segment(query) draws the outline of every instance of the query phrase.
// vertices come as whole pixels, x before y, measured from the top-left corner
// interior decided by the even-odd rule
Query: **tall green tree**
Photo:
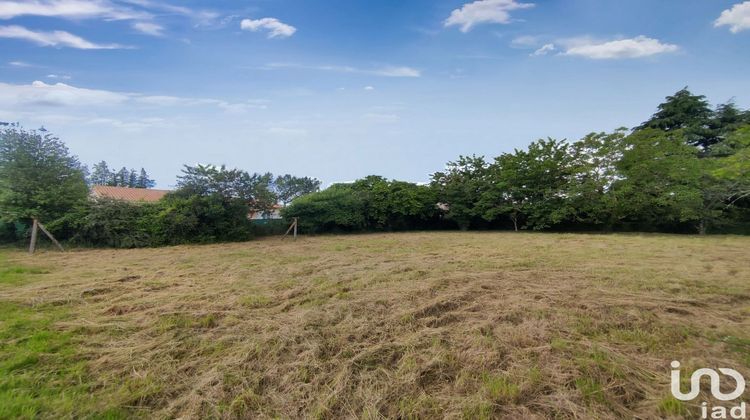
[[[298,177],[287,174],[276,177],[273,183],[273,189],[282,205],[286,206],[296,198],[308,194],[319,191],[321,183],[318,179],[306,177]]]
[[[613,192],[616,196],[618,218],[629,225],[630,229],[643,230],[672,230],[679,229],[681,225],[697,225],[701,219],[701,209],[703,205],[703,187],[706,164],[699,159],[696,149],[685,142],[685,134],[682,130],[666,131],[654,129],[646,129],[635,132],[624,139],[627,148],[617,166],[624,179],[618,181],[613,188]]]
[[[129,173],[128,178],[127,186],[131,188],[137,188],[138,177],[138,173],[133,169],[130,169]]]
[[[154,180],[150,178],[148,174],[143,167],[141,169],[137,179],[136,186],[138,188],[152,188],[157,184]]]
[[[60,217],[87,198],[88,190],[81,164],[76,157],[71,155],[63,142],[49,133],[41,133],[37,131],[30,131],[15,126],[0,129],[0,218],[7,221],[18,221],[25,222],[32,218],[38,218],[45,222],[50,222]]]
[[[544,229],[555,225],[569,218],[572,213],[566,192],[572,171],[571,156],[566,142],[549,138],[539,140],[530,144],[527,150],[517,150],[513,153],[506,153],[496,158],[494,163],[489,167],[488,186],[481,195],[480,207],[483,211],[483,216],[489,221],[506,214],[513,223],[516,230],[520,227],[535,229]]]
[[[674,94],[666,97],[665,101],[658,106],[658,110],[651,118],[640,125],[636,130],[653,129],[668,131],[682,130],[684,140],[689,144],[699,146],[707,151],[711,145],[719,141],[713,129],[713,113],[704,95],[694,95],[685,87]]]
[[[614,210],[617,206],[615,194],[611,194],[612,186],[623,177],[616,166],[622,158],[626,146],[624,140],[628,132],[627,128],[620,128],[611,133],[590,133],[580,140],[572,144],[570,149],[571,157],[572,171],[566,194],[570,205],[573,210],[573,222],[582,224],[588,228],[599,227],[610,231],[618,222],[618,215]]]
[[[432,174],[431,186],[436,190],[440,206],[447,209],[446,217],[456,222],[460,229],[468,229],[475,220],[482,217],[482,210],[479,206],[479,202],[488,185],[487,180],[489,165],[482,156],[460,156],[457,161],[447,163],[445,170]]]
[[[96,185],[110,185],[113,180],[113,175],[108,166],[105,160],[98,163],[94,164],[92,172],[89,179],[91,184]]]
[[[712,128],[716,137],[720,141],[726,139],[728,135],[729,135],[744,125],[750,124],[750,111],[743,111],[731,101],[717,106],[712,122],[711,128]]]
[[[221,197],[227,202],[234,199],[242,200],[252,211],[270,211],[277,202],[277,196],[272,190],[273,175],[269,173],[261,174],[256,173],[250,174],[244,170],[236,169],[227,169],[225,165],[219,167],[212,165],[199,165],[193,166],[185,165],[182,175],[178,177],[178,190],[174,193],[183,196],[188,196],[192,195],[207,196],[215,195]]]

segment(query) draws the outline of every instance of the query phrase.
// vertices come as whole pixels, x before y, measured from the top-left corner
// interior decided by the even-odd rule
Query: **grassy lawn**
[[[677,359],[690,371],[699,367],[733,367],[750,380],[750,238],[653,235],[598,235],[435,232],[312,237],[292,241],[273,238],[247,243],[131,250],[84,250],[65,253],[43,252],[31,257],[18,250],[0,250],[0,418],[123,417],[246,418],[250,417],[479,418],[618,418],[689,417],[697,415],[700,402],[682,403],[669,396],[669,362]]]

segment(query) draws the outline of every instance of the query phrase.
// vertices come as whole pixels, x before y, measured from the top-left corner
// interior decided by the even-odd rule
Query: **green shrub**
[[[250,239],[252,235],[251,223],[247,217],[249,210],[247,204],[239,199],[226,199],[218,195],[181,197],[169,195],[160,204],[160,210],[155,219],[155,229],[158,233],[158,244],[205,243],[219,241],[237,241]]]
[[[68,239],[74,243],[89,246],[104,246],[120,248],[129,248],[150,246],[155,244],[155,218],[158,208],[158,204],[148,203],[141,203],[135,204],[117,200],[105,199],[98,199],[89,201],[64,217],[52,223],[48,226],[59,239]]]
[[[378,176],[369,176],[349,184],[335,184],[325,190],[298,198],[281,212],[285,218],[298,217],[301,228],[307,232],[352,231],[373,230],[394,230],[423,229],[437,226],[440,222],[435,191],[429,187],[401,181],[390,181]]]

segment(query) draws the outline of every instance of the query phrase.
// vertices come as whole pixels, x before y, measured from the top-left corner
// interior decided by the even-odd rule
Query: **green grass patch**
[[[576,388],[587,403],[596,402],[601,403],[605,403],[606,399],[603,386],[598,382],[591,378],[577,378],[574,383]]]
[[[49,271],[44,269],[19,266],[8,264],[6,259],[0,255],[0,274],[0,284],[14,285],[23,283],[34,279],[31,275],[47,274]]]
[[[188,314],[169,314],[161,317],[159,321],[159,329],[163,332],[182,329],[208,329],[218,326],[218,318],[213,314],[194,315]]]
[[[0,300],[0,418],[31,418],[48,417],[52,413],[60,417],[81,413],[82,408],[92,403],[90,398],[91,386],[86,380],[85,363],[76,356],[76,347],[71,333],[60,331],[54,327],[55,321],[66,318],[65,310],[60,308],[32,308]]]
[[[739,354],[743,363],[748,366],[750,366],[750,339],[733,336],[726,336],[722,341],[726,343],[730,350]]]
[[[514,383],[504,375],[492,375],[486,373],[482,375],[482,380],[485,392],[490,399],[497,402],[514,402],[518,397],[520,393],[520,389],[518,385]]]
[[[664,416],[677,416],[688,417],[690,413],[689,409],[685,403],[676,399],[672,395],[661,400],[658,406],[658,412]]]

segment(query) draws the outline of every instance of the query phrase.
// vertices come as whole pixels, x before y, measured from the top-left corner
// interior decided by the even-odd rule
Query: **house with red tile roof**
[[[90,196],[93,198],[105,198],[119,200],[136,203],[143,202],[157,202],[167,194],[170,190],[163,190],[138,188],[95,185],[91,187]]]

